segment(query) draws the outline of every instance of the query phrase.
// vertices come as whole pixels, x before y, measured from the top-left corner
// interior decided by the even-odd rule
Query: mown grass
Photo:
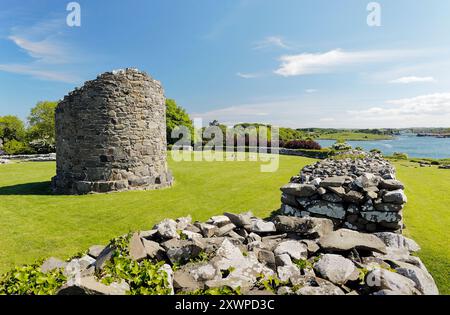
[[[191,214],[194,220],[205,220],[212,216],[228,211],[234,212],[253,211],[255,215],[265,216],[280,207],[280,193],[279,188],[304,166],[315,160],[303,158],[281,156],[279,170],[275,173],[260,173],[260,165],[267,165],[267,162],[175,162],[169,158],[169,164],[176,180],[173,188],[156,191],[138,191],[80,196],[54,196],[50,194],[48,181],[55,173],[55,164],[51,162],[0,165],[0,274],[17,264],[30,263],[36,259],[52,256],[64,258],[86,249],[93,244],[104,244],[112,238],[134,230],[147,230],[152,228],[154,224],[167,217],[174,218]]]
[[[305,165],[316,161],[302,157],[280,156],[280,167],[276,173],[260,173],[260,165],[268,162],[175,162],[169,158],[169,164],[177,181],[173,188],[157,191],[140,191],[84,196],[54,196],[50,194],[48,181],[54,174],[55,164],[51,162],[0,165],[0,274],[15,265],[29,263],[37,259],[52,256],[64,258],[86,249],[93,244],[103,244],[112,238],[130,231],[150,229],[153,224],[166,217],[174,218],[191,214],[194,220],[204,220],[213,215],[228,211],[237,212],[251,210],[258,216],[267,216],[280,205],[279,187],[284,184]],[[398,176],[405,184],[409,202],[404,212],[407,228],[406,233],[417,241],[423,249],[419,254],[435,278],[442,294],[450,294],[450,251],[448,237],[450,222],[450,170],[440,170],[436,168],[419,168],[417,164],[408,162],[396,162]]]
[[[423,249],[418,254],[434,277],[439,287],[441,294],[450,294],[450,245],[449,240],[450,218],[450,170],[439,169],[436,167],[431,167],[421,168],[417,163],[407,162],[396,162],[397,176],[405,185],[405,190],[408,197],[408,203],[404,213],[405,223],[407,227],[405,234],[416,240]]]

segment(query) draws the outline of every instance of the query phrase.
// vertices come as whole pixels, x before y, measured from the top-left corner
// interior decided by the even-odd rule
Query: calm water
[[[359,146],[368,151],[372,149],[380,149],[384,155],[390,155],[396,152],[406,153],[410,157],[434,158],[438,159],[443,158],[450,158],[450,138],[419,137],[412,135],[401,135],[392,140],[364,141],[346,141],[354,148]],[[323,147],[328,147],[336,142],[333,140],[316,140]]]

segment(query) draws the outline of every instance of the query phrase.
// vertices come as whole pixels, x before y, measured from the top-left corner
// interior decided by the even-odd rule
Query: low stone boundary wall
[[[299,175],[292,178],[290,183],[281,188],[282,194],[281,199],[282,203],[281,212],[286,215],[291,215],[301,217],[311,216],[328,218],[332,220],[336,227],[342,227],[354,230],[371,232],[382,231],[388,231],[401,232],[403,226],[402,211],[407,198],[403,190],[404,186],[400,181],[396,180],[394,167],[379,155],[371,154],[364,158],[352,159],[329,159],[321,161],[303,168]]]
[[[49,154],[42,154],[22,155],[6,155],[0,156],[0,159],[7,160],[13,160],[32,161],[38,161],[36,162],[43,161],[56,161],[56,155],[55,153],[51,153]]]

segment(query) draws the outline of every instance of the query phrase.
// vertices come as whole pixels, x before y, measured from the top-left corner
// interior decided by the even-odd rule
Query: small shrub
[[[332,150],[341,151],[351,150],[352,148],[353,147],[345,142],[338,142],[338,141],[332,145],[331,148]]]
[[[8,141],[4,144],[3,149],[4,150],[6,154],[13,155],[22,154],[26,154],[30,153],[30,149],[25,142],[18,141],[13,139],[13,140]]]
[[[408,155],[406,153],[394,152],[392,156],[394,159],[403,160],[408,160]]]
[[[57,269],[44,273],[40,271],[40,267],[43,261],[39,261],[34,264],[20,267],[16,267],[7,273],[0,277],[0,295],[53,295],[67,280],[61,269]]]
[[[280,146],[285,148],[288,149],[303,149],[316,150],[320,150],[322,149],[320,145],[316,142],[312,140],[291,140],[293,141],[289,141],[280,143]]]

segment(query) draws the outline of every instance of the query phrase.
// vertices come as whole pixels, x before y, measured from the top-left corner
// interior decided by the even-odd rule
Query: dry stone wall
[[[95,80],[86,82],[84,86],[68,94],[59,104],[56,110],[56,140],[57,174],[51,182],[55,193],[74,194],[83,194],[93,192],[105,192],[132,189],[151,189],[169,186],[172,182],[172,177],[167,167],[166,156],[166,116],[164,92],[161,84],[144,73],[134,69],[127,69],[102,74]]]
[[[379,155],[369,154],[363,158],[353,159],[329,159],[304,167],[299,175],[292,178],[290,183],[282,187],[282,206],[281,210],[283,214],[301,217],[310,216],[328,218],[332,220],[336,226],[354,230],[371,232],[384,231],[401,232],[403,227],[402,212],[404,205],[407,201],[403,185],[400,181],[396,180],[394,167]]]

